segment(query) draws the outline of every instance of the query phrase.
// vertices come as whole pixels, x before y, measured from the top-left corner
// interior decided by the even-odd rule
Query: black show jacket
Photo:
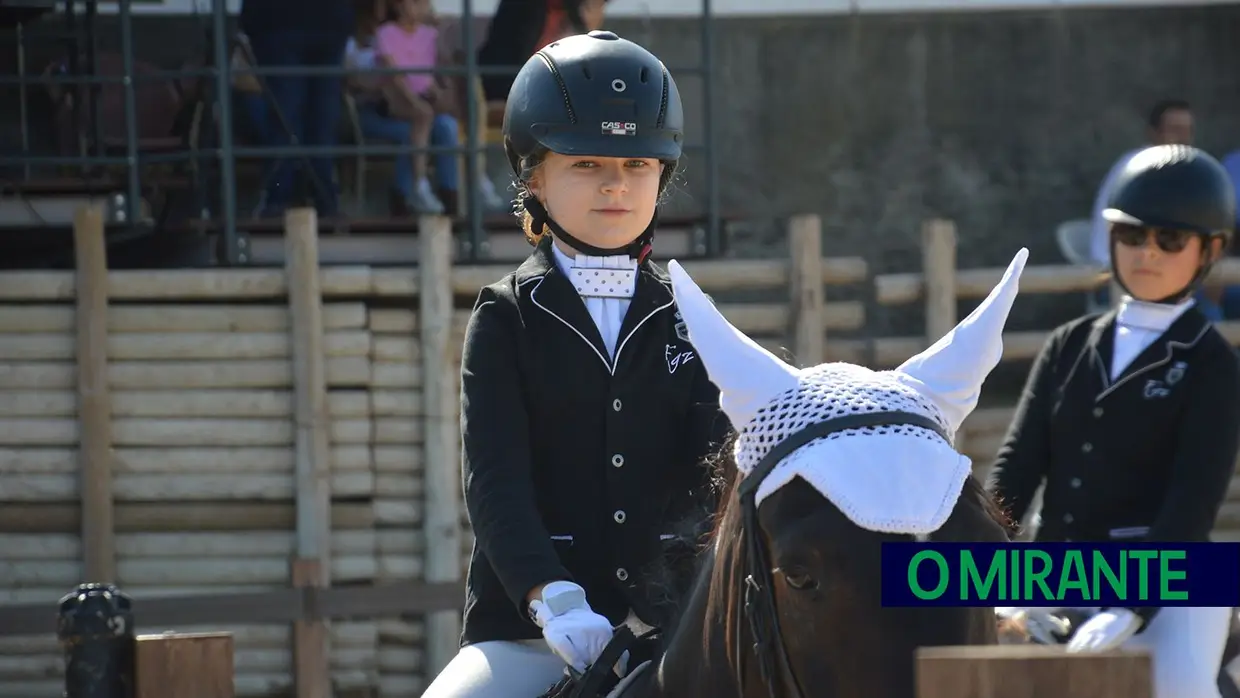
[[[669,524],[689,513],[709,489],[709,469],[702,464],[722,443],[731,427],[719,409],[718,395],[684,330],[666,274],[650,262],[640,264],[635,291],[621,328],[613,363],[581,298],[556,263],[548,236],[516,271],[480,292],[467,330],[462,361],[461,414],[464,495],[475,537],[468,573],[462,643],[539,638],[542,631],[526,617],[525,597],[536,585],[565,578],[582,585],[592,608],[618,625],[632,612],[651,625],[650,591],[644,583],[648,570],[658,569]]]
[[[1240,439],[1240,362],[1234,349],[1197,309],[1189,308],[1112,382],[1111,377],[1116,311],[1071,321],[1054,331],[1035,362],[990,478],[990,488],[1016,523],[1025,516],[1037,487],[1046,481],[1038,541],[1097,541],[1206,542],[1234,471]],[[1157,608],[1133,609],[1147,621],[1155,615]]]

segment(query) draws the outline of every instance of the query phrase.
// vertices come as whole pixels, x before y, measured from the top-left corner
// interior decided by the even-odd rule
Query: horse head
[[[1028,252],[1022,249],[990,296],[946,336],[893,371],[878,371],[841,362],[799,369],[785,363],[731,325],[676,261],[669,265],[678,308],[737,434],[722,456],[729,483],[706,565],[698,584],[705,659],[710,668],[726,667],[730,684],[744,696],[895,698],[912,695],[914,649],[926,645],[993,644],[996,640],[993,610],[962,608],[891,608],[880,605],[880,544],[887,541],[1007,541],[1002,515],[972,476],[970,460],[953,447],[956,432],[977,403],[983,381],[1000,359],[1002,332]]]

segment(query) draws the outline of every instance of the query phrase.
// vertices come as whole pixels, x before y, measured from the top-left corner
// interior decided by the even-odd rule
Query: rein
[[[787,437],[772,448],[751,472],[740,481],[737,492],[742,511],[741,532],[746,574],[744,594],[740,598],[739,609],[747,618],[760,675],[771,698],[778,698],[776,670],[782,670],[793,692],[793,698],[803,698],[807,696],[792,667],[780,625],[774,595],[771,564],[768,553],[761,539],[756,500],[757,491],[761,483],[783,459],[810,442],[844,430],[888,426],[908,426],[924,428],[937,434],[950,443],[951,439],[937,422],[921,414],[902,411],[881,411],[841,416],[811,425]],[[737,689],[743,691],[742,633],[739,626],[734,637]]]

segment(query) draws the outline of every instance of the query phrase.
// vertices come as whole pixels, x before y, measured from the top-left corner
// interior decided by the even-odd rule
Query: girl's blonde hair
[[[514,205],[514,212],[521,222],[521,228],[527,241],[532,245],[536,245],[550,232],[548,227],[545,223],[540,226],[540,230],[534,230],[534,221],[533,217],[526,208],[525,202],[534,195],[530,187],[530,183],[538,174],[546,154],[545,150],[525,159],[520,164],[521,172],[515,182],[517,192]]]

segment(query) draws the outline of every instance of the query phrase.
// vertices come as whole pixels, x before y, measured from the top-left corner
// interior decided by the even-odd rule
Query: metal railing
[[[342,66],[263,66],[236,70],[231,63],[233,45],[226,0],[211,0],[212,64],[202,68],[135,73],[132,0],[118,0],[116,17],[119,27],[122,75],[97,76],[96,0],[86,0],[86,74],[76,74],[79,61],[77,45],[71,50],[67,73],[37,78],[38,83],[72,85],[77,91],[72,107],[75,133],[80,133],[81,88],[91,91],[93,154],[70,156],[30,155],[25,91],[36,79],[24,75],[24,64],[17,75],[0,75],[0,85],[17,85],[22,92],[22,155],[0,157],[0,166],[21,166],[27,174],[31,166],[125,167],[125,180],[124,221],[136,226],[142,197],[141,166],[148,164],[218,159],[219,173],[218,230],[223,239],[221,263],[232,266],[245,261],[239,249],[236,158],[335,157],[365,155],[396,156],[449,153],[464,156],[467,193],[468,259],[476,262],[483,247],[483,218],[478,188],[478,157],[488,146],[479,142],[477,129],[482,109],[472,85],[483,75],[515,75],[521,66],[479,67],[472,0],[462,0],[460,24],[464,65],[423,68],[355,68]],[[288,146],[246,147],[237,143],[233,127],[232,88],[235,76],[277,77],[294,76],[347,76],[357,74],[427,74],[464,76],[469,89],[464,90],[465,142],[451,146],[369,145],[309,146],[295,142]],[[180,80],[186,78],[213,79],[216,146],[207,148],[193,147],[180,152],[142,153],[139,149],[136,91],[137,82]],[[714,35],[712,0],[702,0],[700,66],[668,67],[675,76],[698,75],[703,82],[703,142],[686,146],[686,150],[703,152],[706,199],[705,251],[709,257],[720,249],[721,222],[715,128],[713,55]],[[98,91],[102,84],[122,84],[126,141],[124,155],[106,155],[101,142]],[[75,26],[74,0],[64,2],[66,23],[71,31]]]

